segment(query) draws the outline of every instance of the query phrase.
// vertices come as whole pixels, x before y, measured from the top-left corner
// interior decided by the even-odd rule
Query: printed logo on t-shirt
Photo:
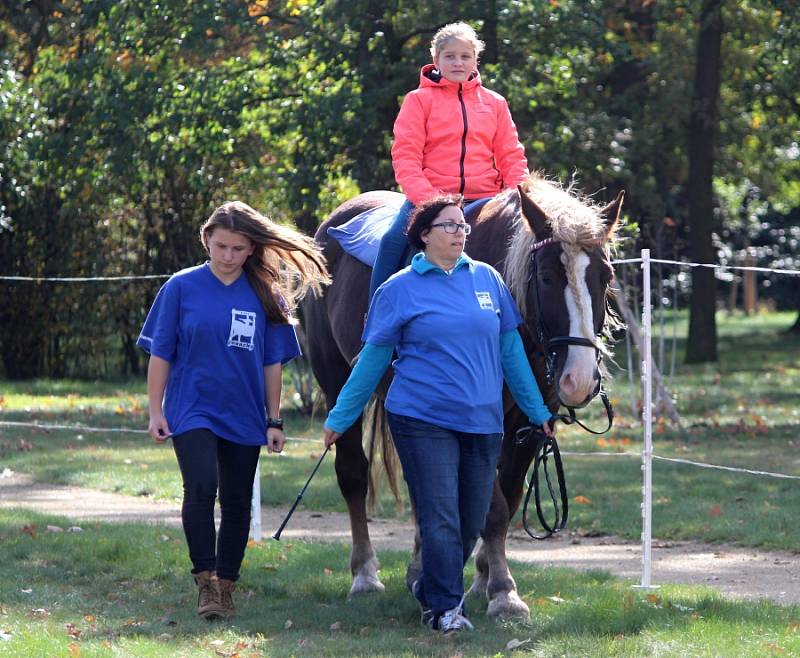
[[[228,347],[237,347],[246,349],[252,351],[254,347],[253,339],[254,340],[256,325],[256,313],[251,311],[245,311],[234,309],[231,310],[231,326],[229,338],[227,344]]]
[[[480,292],[476,291],[475,293],[479,303],[481,310],[494,310],[494,307],[491,296],[489,292]]]

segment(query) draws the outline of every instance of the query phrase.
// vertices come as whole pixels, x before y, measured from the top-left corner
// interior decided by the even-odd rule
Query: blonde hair
[[[291,322],[291,314],[297,303],[310,288],[320,294],[322,285],[329,284],[331,280],[326,268],[326,261],[319,248],[312,239],[292,229],[277,224],[245,203],[235,201],[224,204],[215,210],[200,229],[200,240],[208,251],[208,239],[216,228],[223,228],[250,238],[255,248],[243,265],[244,272],[262,304],[270,321],[277,324],[285,324]]]
[[[456,22],[444,26],[437,31],[434,35],[431,42],[430,53],[433,58],[437,57],[444,48],[447,42],[452,39],[458,39],[471,44],[474,48],[476,60],[485,48],[485,43],[479,39],[477,34],[471,26],[463,22]]]

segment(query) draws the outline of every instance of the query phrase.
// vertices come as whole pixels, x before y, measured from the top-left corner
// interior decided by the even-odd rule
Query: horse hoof
[[[354,596],[376,592],[381,592],[385,591],[385,587],[383,584],[377,577],[365,576],[360,575],[354,578],[348,597],[350,598]]]
[[[505,618],[518,618],[527,619],[530,614],[529,608],[522,600],[517,593],[512,591],[507,593],[501,593],[495,596],[489,603],[487,609],[487,616],[494,618],[502,617]]]

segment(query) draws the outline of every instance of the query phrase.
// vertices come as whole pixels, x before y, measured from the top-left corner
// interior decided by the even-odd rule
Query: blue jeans
[[[422,541],[422,576],[414,591],[417,598],[437,615],[457,607],[464,593],[463,569],[472,552],[489,510],[502,438],[502,434],[473,434],[446,429],[411,417],[388,413],[389,424],[416,513]]]
[[[381,239],[376,260],[372,270],[369,293],[370,304],[377,288],[401,267],[403,257],[408,246],[406,235],[406,228],[409,217],[415,206],[410,201],[406,200],[399,210],[386,232]]]

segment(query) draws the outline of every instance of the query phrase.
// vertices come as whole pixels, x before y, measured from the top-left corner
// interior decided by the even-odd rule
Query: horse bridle
[[[544,321],[537,277],[538,273],[537,254],[541,248],[559,242],[556,238],[550,237],[537,242],[532,245],[528,278],[528,285],[534,285],[537,313],[536,338],[542,349],[533,355],[545,359],[546,368],[545,373],[548,384],[553,385],[555,381],[556,357],[556,348],[563,346],[577,346],[594,348],[596,361],[599,367],[603,355],[596,341],[601,338],[598,334],[595,341],[582,337],[566,335],[550,336]],[[588,432],[597,435],[607,433],[612,428],[614,415],[613,408],[605,391],[602,387],[602,376],[598,376],[597,386],[583,405],[572,406],[561,403],[568,411],[568,415],[558,413],[556,417],[567,425],[576,424]],[[603,430],[599,431],[593,430],[580,421],[576,416],[575,410],[584,407],[599,394],[603,403],[607,414],[608,426]]]
[[[549,436],[538,427],[525,426],[517,431],[515,438],[517,445],[535,441],[532,478],[526,494],[522,509],[523,528],[531,538],[539,540],[545,539],[565,528],[568,516],[568,498],[562,460],[555,436]],[[533,354],[545,359],[547,380],[550,385],[555,384],[556,347],[573,345],[594,348],[598,367],[602,358],[602,353],[596,342],[583,337],[566,335],[550,337],[544,322],[538,284],[537,253],[541,248],[559,242],[551,237],[534,243],[531,250],[528,285],[534,285],[537,313],[536,339],[543,350]],[[612,428],[614,415],[613,409],[606,393],[602,387],[602,377],[599,377],[596,388],[586,402],[578,407],[563,405],[568,411],[568,415],[557,414],[553,417],[568,425],[575,424],[593,434],[604,434]],[[608,426],[602,431],[593,430],[577,419],[575,409],[583,407],[599,394],[603,403],[608,417]],[[543,473],[553,508],[554,520],[551,524],[545,516],[540,490],[540,468]],[[545,534],[535,534],[528,523],[527,510],[532,492],[534,497],[537,516]],[[555,490],[548,468],[548,460],[553,457],[558,495]]]

